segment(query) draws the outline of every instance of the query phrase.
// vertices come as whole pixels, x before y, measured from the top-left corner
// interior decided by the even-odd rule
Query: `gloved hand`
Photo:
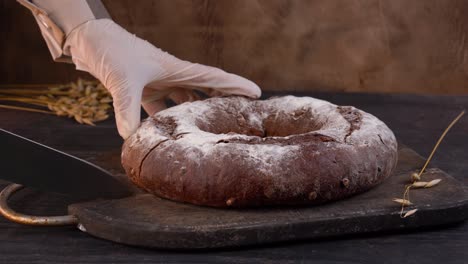
[[[177,103],[194,100],[198,98],[192,89],[196,89],[204,92],[210,96],[234,94],[257,98],[261,95],[261,91],[257,85],[246,79],[213,67],[183,61],[157,48],[148,42],[133,35],[109,19],[90,20],[72,31],[67,38],[64,48],[64,53],[71,56],[78,70],[87,71],[103,83],[113,97],[116,120],[119,133],[125,139],[135,132],[140,122],[140,106],[141,104],[149,115],[166,108],[164,100],[167,96]]]

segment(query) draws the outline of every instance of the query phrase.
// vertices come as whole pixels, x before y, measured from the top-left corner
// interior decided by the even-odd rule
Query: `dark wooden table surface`
[[[408,232],[365,235],[316,241],[304,241],[262,246],[262,247],[193,252],[153,250],[125,246],[94,238],[71,227],[59,227],[51,228],[22,226],[0,218],[0,263],[159,263],[304,263],[314,262],[323,263],[468,263],[468,223],[463,223],[426,230],[419,230]],[[426,96],[404,95],[342,94],[316,93],[311,95],[345,105],[353,105],[374,114],[388,124],[395,133],[398,139],[424,156],[428,155],[438,137],[451,120],[463,109],[468,109],[468,96]],[[111,159],[113,165],[107,168],[118,173],[119,151],[122,141],[119,137],[112,121],[107,121],[95,127],[79,125],[70,120],[46,115],[8,110],[0,110],[0,127],[4,128],[38,141],[97,163]],[[468,117],[465,117],[455,126],[439,149],[432,164],[444,170],[458,179],[463,185],[468,186]],[[65,197],[33,191],[24,191],[14,197],[12,203],[13,207],[28,213],[47,214],[57,214],[66,212],[66,206],[71,200]],[[58,168],[67,171],[58,164]]]

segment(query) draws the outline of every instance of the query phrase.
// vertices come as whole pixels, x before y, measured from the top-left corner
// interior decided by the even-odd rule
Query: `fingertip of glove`
[[[253,91],[253,95],[252,98],[257,99],[261,97],[262,93],[261,89],[260,88],[257,84],[253,83],[254,85]]]
[[[257,99],[261,97],[262,92],[259,86],[255,83],[247,79],[245,79],[247,83],[246,88],[245,86],[246,93],[245,95],[251,98]]]
[[[121,137],[125,140],[135,133],[138,128],[140,124],[140,119],[136,117],[138,116],[133,116],[123,115],[117,112],[116,113],[116,119],[117,129]]]
[[[126,140],[132,135],[135,133],[138,127],[138,125],[132,128],[133,127],[121,126],[123,125],[119,126],[118,127],[118,131],[120,136],[125,140]]]

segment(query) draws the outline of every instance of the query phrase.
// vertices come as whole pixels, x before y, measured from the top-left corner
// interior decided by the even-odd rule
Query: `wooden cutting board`
[[[209,208],[174,202],[158,198],[148,194],[139,194],[135,196],[117,200],[105,200],[74,204],[69,207],[69,212],[78,217],[81,230],[97,237],[125,244],[148,247],[179,249],[195,249],[243,246],[293,240],[314,239],[354,234],[427,227],[462,221],[468,219],[468,192],[466,187],[449,175],[436,168],[430,168],[423,176],[424,180],[442,179],[441,184],[429,189],[411,189],[411,201],[415,204],[408,209],[418,208],[417,214],[403,219],[399,215],[400,208],[391,198],[401,198],[411,173],[423,167],[424,159],[412,150],[403,146],[399,148],[399,162],[393,176],[377,187],[365,193],[343,200],[319,206],[274,208],[241,210]]]

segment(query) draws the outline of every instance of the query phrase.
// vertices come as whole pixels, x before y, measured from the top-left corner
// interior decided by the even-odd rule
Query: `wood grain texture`
[[[195,62],[216,66],[251,79],[257,83],[265,90],[276,91],[280,90],[394,92],[452,94],[468,94],[468,15],[468,2],[461,0],[446,1],[442,0],[363,0],[359,1],[319,0],[312,1],[304,0],[153,0],[143,1],[121,0],[117,1],[103,0],[111,15],[119,24],[159,47],[181,58]],[[71,65],[53,63],[32,17],[27,10],[10,0],[0,0],[0,24],[2,28],[0,35],[5,41],[0,42],[0,82],[5,83],[69,81],[79,75]]]
[[[258,247],[240,250],[219,250],[199,253],[141,249],[124,246],[93,238],[78,231],[73,227],[41,228],[21,226],[0,218],[0,263],[197,263],[331,263],[400,263],[417,264],[424,263],[465,264],[468,259],[468,223],[429,230],[422,232],[388,233],[384,235],[361,236],[312,242],[284,243],[266,247]],[[338,104],[355,106],[373,114],[384,121],[394,131],[397,138],[423,155],[427,155],[445,127],[463,108],[468,109],[468,96],[422,96],[359,94],[309,93],[307,95],[331,101]],[[86,159],[102,164],[92,153],[116,153],[122,142],[118,135],[114,124],[110,120],[93,127],[76,124],[71,120],[45,115],[7,110],[0,110],[0,123],[2,127]],[[432,165],[442,169],[467,185],[468,157],[468,118],[463,118],[449,133],[434,157]],[[66,212],[66,207],[71,201],[60,196],[49,195],[33,192],[20,194],[13,201],[14,208],[28,213],[43,214],[58,214]],[[119,157],[115,157],[116,161],[112,168],[117,171]],[[25,205],[20,202],[24,199],[35,201]]]

